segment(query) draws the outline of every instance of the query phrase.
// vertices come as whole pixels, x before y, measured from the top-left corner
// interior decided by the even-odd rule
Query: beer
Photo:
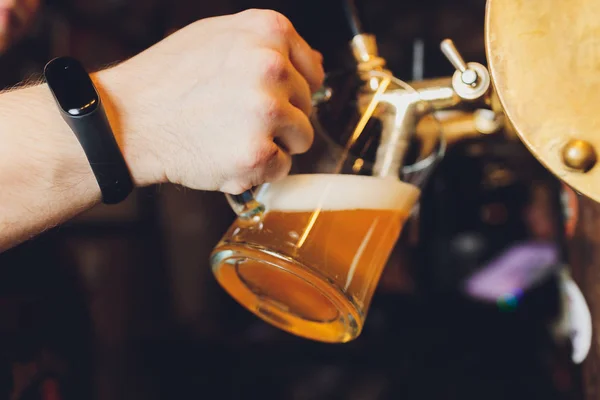
[[[383,269],[412,207],[419,196],[419,189],[395,179],[350,175],[312,174],[289,176],[281,181],[263,186],[255,197],[265,205],[266,212],[260,223],[237,219],[214,250],[212,258],[213,270],[220,284],[240,303],[267,321],[287,331],[307,338],[328,342],[345,342],[359,336],[371,298]]]

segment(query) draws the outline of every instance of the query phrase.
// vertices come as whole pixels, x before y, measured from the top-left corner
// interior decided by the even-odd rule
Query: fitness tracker
[[[101,191],[103,204],[115,204],[124,200],[133,191],[133,182],[128,168],[116,141],[103,107],[100,97],[92,81],[83,66],[75,59],[68,57],[60,57],[52,60],[45,66],[44,76],[64,119],[76,136],[86,155]]]

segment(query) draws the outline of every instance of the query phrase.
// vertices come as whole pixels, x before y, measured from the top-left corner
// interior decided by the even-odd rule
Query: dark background
[[[464,297],[456,289],[460,281],[494,253],[531,235],[522,213],[531,205],[532,187],[542,188],[550,200],[543,217],[554,227],[552,241],[563,247],[559,184],[543,170],[519,144],[492,137],[461,143],[451,150],[423,197],[422,221],[414,221],[400,242],[375,297],[363,336],[347,345],[324,345],[297,339],[266,325],[237,305],[217,286],[208,267],[208,254],[234,217],[221,194],[196,192],[169,185],[138,190],[126,203],[115,207],[100,207],[0,256],[0,398],[40,398],[40,389],[50,382],[57,383],[64,399],[170,399],[175,398],[230,399],[246,398],[303,400],[456,399],[578,399],[578,371],[569,363],[568,348],[551,340],[547,325],[559,310],[555,282],[550,277],[526,295],[515,310],[508,311]],[[45,63],[54,56],[71,54],[92,69],[129,57],[154,43],[172,31],[194,20],[253,7],[278,9],[289,17],[308,42],[323,53],[328,72],[352,66],[347,42],[351,37],[338,0],[281,1],[49,0],[44,2],[31,33],[0,58],[0,84],[2,88],[39,75]],[[439,41],[451,36],[467,60],[485,63],[483,35],[485,1],[471,0],[370,1],[358,2],[366,28],[377,35],[381,52],[400,79],[412,80],[415,41],[425,45],[424,77],[447,76],[454,71],[439,51]],[[476,259],[436,244],[447,243],[466,230],[480,237],[490,250]],[[489,161],[504,163],[516,178],[504,187],[489,189],[482,184]],[[478,211],[490,204],[501,204],[508,212],[507,223],[490,226]],[[485,149],[477,158],[470,155],[469,147],[475,144]],[[462,202],[467,192],[473,201]]]

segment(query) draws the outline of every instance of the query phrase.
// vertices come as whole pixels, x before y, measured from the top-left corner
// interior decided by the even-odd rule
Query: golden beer
[[[403,225],[420,193],[417,187],[397,180],[355,175],[309,174],[289,176],[281,181],[263,186],[255,196],[267,209],[260,222],[237,219],[216,247],[212,256],[213,270],[219,282],[229,294],[244,306],[271,324],[302,337],[327,342],[346,342],[358,336],[362,328],[369,304],[385,264],[401,232]]]

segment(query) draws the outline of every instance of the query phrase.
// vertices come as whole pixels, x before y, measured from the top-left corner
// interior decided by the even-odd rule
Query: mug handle
[[[237,215],[240,218],[245,220],[256,219],[260,220],[265,210],[265,206],[255,199],[254,193],[252,190],[248,190],[239,195],[233,195],[227,194],[225,195],[230,206]],[[326,86],[323,86],[312,95],[312,103],[313,107],[330,99],[332,95],[332,89]]]
[[[227,201],[232,209],[237,215],[240,218],[245,220],[256,219],[256,218],[260,219],[265,210],[265,206],[256,199],[252,190],[248,190],[238,195],[225,194]]]

